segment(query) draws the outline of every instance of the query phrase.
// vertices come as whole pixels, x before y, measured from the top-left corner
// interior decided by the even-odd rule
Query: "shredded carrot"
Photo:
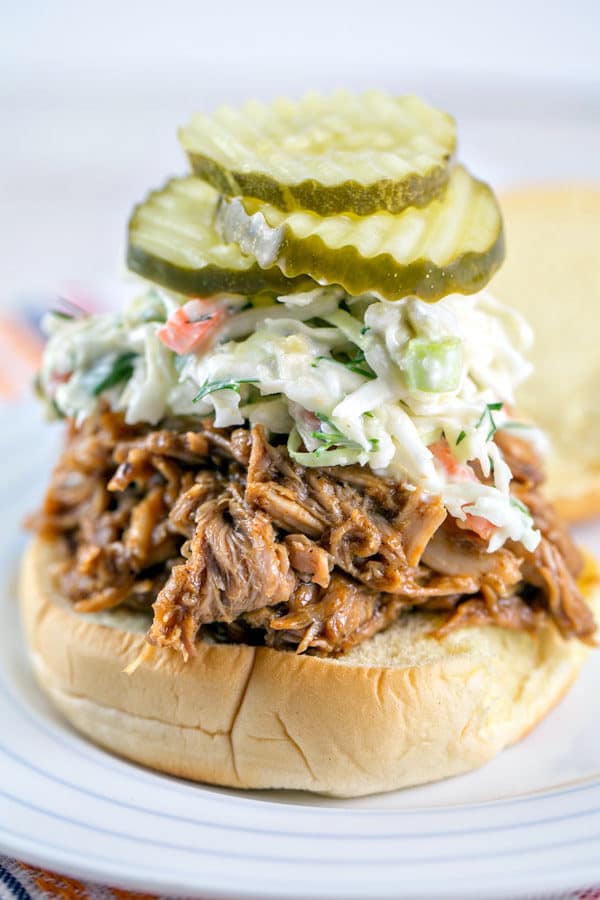
[[[196,321],[190,321],[184,309],[180,307],[159,330],[158,335],[160,339],[168,348],[181,355],[198,349],[218,328],[226,316],[225,310],[221,308],[209,313],[207,318]]]
[[[442,439],[432,444],[428,448],[454,482],[478,481],[477,476],[471,467],[467,464],[462,464],[455,460],[449,445],[446,439]],[[466,512],[467,504],[461,507],[465,510],[466,516],[465,520],[455,519],[457,526],[464,530],[473,531],[484,540],[488,540],[495,531],[496,526],[484,517],[473,515]]]

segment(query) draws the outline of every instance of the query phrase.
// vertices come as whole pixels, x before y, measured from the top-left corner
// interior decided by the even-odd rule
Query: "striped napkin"
[[[143,894],[76,880],[72,878],[46,871],[0,856],[0,900],[47,900],[51,898],[87,900],[149,900],[163,900],[159,895]],[[600,900],[600,887],[527,898],[523,900]]]
[[[111,888],[78,880],[31,866],[21,862],[0,856],[0,900],[47,900],[51,898],[87,900],[146,900],[158,900],[158,895],[143,894],[116,888]]]

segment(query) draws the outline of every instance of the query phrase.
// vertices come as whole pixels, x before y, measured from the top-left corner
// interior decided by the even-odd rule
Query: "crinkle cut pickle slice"
[[[253,255],[262,266],[270,267],[276,264],[289,279],[307,274],[317,282],[339,284],[352,295],[373,291],[389,301],[412,295],[433,302],[450,293],[473,293],[484,287],[501,263],[504,255],[504,239],[501,213],[496,198],[488,185],[475,179],[461,166],[456,166],[442,196],[423,208],[410,208],[399,214],[379,213],[366,218],[350,215],[321,217],[309,211],[287,213],[249,198],[222,198],[217,215],[217,225],[226,241],[238,243],[242,251]]]
[[[238,110],[223,106],[211,116],[196,113],[190,124],[180,130],[180,140],[195,173],[225,195],[255,197],[284,210],[307,209],[326,216],[348,211],[363,216],[382,210],[397,213],[410,206],[424,206],[441,193],[447,181],[456,144],[456,130],[453,118],[412,95],[396,97],[373,91],[359,96],[340,91],[326,97],[309,94],[296,103],[282,98],[269,105],[253,101]]]
[[[223,292],[251,295],[267,292],[284,294],[316,287],[308,276],[288,278],[278,267],[261,268],[254,259],[245,255],[236,244],[225,245],[214,225],[215,211],[219,201],[219,194],[209,185],[194,176],[172,179],[161,189],[150,193],[146,200],[135,208],[129,222],[128,235],[127,263],[130,270],[153,282],[178,293],[190,296],[208,296]]]

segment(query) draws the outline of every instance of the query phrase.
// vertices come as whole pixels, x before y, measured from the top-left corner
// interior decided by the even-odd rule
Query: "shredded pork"
[[[513,494],[530,509],[543,540],[532,554],[516,543],[488,554],[485,543],[473,532],[459,528],[437,499],[356,466],[307,470],[291,460],[284,446],[269,443],[261,427],[216,430],[206,421],[178,419],[164,422],[159,430],[143,425],[127,426],[120,415],[105,411],[70,429],[41,511],[31,524],[43,536],[64,539],[69,552],[60,572],[61,588],[80,610],[94,611],[126,604],[155,610],[148,642],[192,655],[198,632],[204,630],[218,640],[241,641],[324,655],[339,654],[391,624],[402,611],[419,608],[446,614],[440,634],[457,627],[494,623],[506,628],[534,630],[551,618],[564,636],[591,641],[595,622],[575,583],[582,566],[578,551],[538,489],[543,479],[540,462],[529,444],[503,432],[496,438],[514,475]]]

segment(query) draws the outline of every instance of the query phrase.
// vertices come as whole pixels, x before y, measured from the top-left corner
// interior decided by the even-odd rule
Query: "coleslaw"
[[[532,332],[521,317],[485,291],[469,296],[449,295],[432,305],[412,297],[389,303],[373,295],[350,297],[340,288],[330,286],[269,300],[228,295],[191,300],[154,288],[134,297],[124,312],[74,318],[55,312],[47,315],[44,326],[49,336],[39,380],[39,389],[57,414],[81,420],[97,410],[101,401],[124,413],[127,422],[156,424],[167,415],[213,416],[215,427],[262,424],[271,434],[286,435],[290,456],[303,466],[367,465],[376,473],[440,496],[448,512],[460,522],[485,518],[491,525],[488,547],[492,552],[511,539],[533,551],[540,540],[528,510],[510,496],[511,473],[494,438],[495,430],[516,425],[513,415],[514,391],[532,370],[524,355],[532,343]],[[522,434],[540,442],[539,433],[527,426]]]

